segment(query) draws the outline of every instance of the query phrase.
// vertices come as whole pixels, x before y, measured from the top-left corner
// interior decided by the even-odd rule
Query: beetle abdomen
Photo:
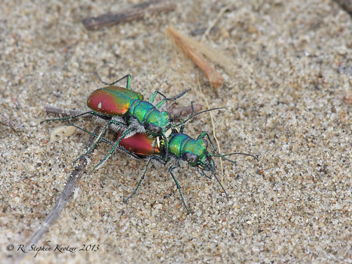
[[[160,150],[154,141],[155,139],[151,137],[150,137],[146,134],[141,133],[137,133],[130,137],[121,139],[120,143],[119,145],[129,151],[138,155],[144,155],[142,156],[159,154]],[[121,133],[117,135],[118,139],[121,135]]]
[[[136,100],[143,100],[143,96],[140,94],[122,87],[112,86],[98,89],[92,92],[89,96],[87,100],[87,106],[93,110],[97,112],[113,116],[124,116],[127,112],[132,102]]]

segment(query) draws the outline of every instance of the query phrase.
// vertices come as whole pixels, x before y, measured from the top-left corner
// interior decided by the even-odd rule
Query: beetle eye
[[[206,139],[202,138],[204,139],[202,139],[207,149],[208,146],[208,143]]]
[[[156,135],[161,133],[161,127],[155,125],[151,123],[150,125],[149,123],[148,131],[149,129],[151,133]]]
[[[195,154],[191,154],[193,153],[186,152],[185,155],[186,160],[190,163],[194,163],[193,164],[197,162],[198,160],[198,156]]]

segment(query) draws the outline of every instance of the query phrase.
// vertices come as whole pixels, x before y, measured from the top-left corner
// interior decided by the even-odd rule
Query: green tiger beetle
[[[119,146],[136,158],[144,158],[150,156],[143,174],[135,190],[126,200],[126,202],[136,193],[141,183],[145,177],[146,172],[150,163],[153,159],[158,161],[165,165],[172,160],[176,160],[176,164],[169,166],[169,171],[179,191],[183,204],[186,209],[187,213],[189,213],[181,191],[181,187],[174,175],[173,170],[179,167],[181,160],[186,161],[190,166],[198,168],[206,178],[211,178],[211,176],[207,176],[205,171],[210,171],[220,185],[226,196],[228,198],[227,193],[216,175],[216,168],[212,157],[221,157],[235,164],[237,163],[225,157],[227,156],[234,155],[243,155],[250,156],[259,161],[257,157],[253,155],[239,152],[226,154],[220,154],[217,150],[207,132],[202,132],[196,140],[183,133],[184,129],[183,124],[178,132],[176,128],[173,128],[168,138],[168,144],[165,144],[165,140],[157,137],[155,139],[146,133],[137,133],[130,137],[121,139]],[[202,113],[219,109],[217,108],[201,111],[194,115],[193,102],[191,103],[192,111],[189,119]],[[208,141],[205,139],[208,139],[215,153],[208,152]],[[121,136],[121,133],[117,135],[118,140]]]
[[[176,129],[172,129],[172,133],[168,139],[168,144],[165,143],[163,138],[159,144],[156,144],[155,139],[151,138],[148,134],[144,134],[138,133],[131,137],[121,140],[120,146],[136,154],[144,156],[150,156],[143,174],[135,190],[126,200],[126,202],[136,193],[145,176],[148,166],[153,159],[159,161],[165,165],[170,161],[174,159],[176,163],[168,168],[169,172],[174,180],[181,197],[183,204],[189,214],[189,212],[181,191],[181,187],[174,175],[172,171],[180,166],[180,160],[186,161],[190,166],[198,168],[206,178],[212,178],[206,175],[205,171],[210,171],[220,185],[226,196],[228,199],[228,196],[224,188],[216,175],[216,168],[212,157],[221,157],[235,164],[235,162],[225,157],[225,156],[236,155],[243,155],[250,156],[259,161],[257,157],[253,155],[245,153],[238,153],[220,154],[215,147],[207,132],[202,132],[196,140],[183,133],[184,127],[182,124],[179,133]],[[208,143],[206,139],[208,139],[214,151],[214,154],[207,150]],[[170,155],[166,155],[167,151]]]
[[[126,199],[126,202],[136,193],[143,180],[145,177],[148,167],[152,160],[156,160],[164,165],[173,160],[176,160],[175,164],[170,166],[168,169],[179,191],[183,204],[188,214],[189,212],[181,191],[181,187],[172,171],[180,166],[180,160],[185,161],[192,167],[197,167],[202,173],[202,175],[210,179],[213,174],[228,199],[228,194],[216,175],[216,167],[212,157],[220,157],[235,164],[237,163],[225,157],[227,156],[234,155],[244,155],[252,157],[258,161],[259,161],[257,157],[250,154],[238,152],[226,154],[220,154],[216,148],[207,132],[203,132],[195,139],[183,133],[184,129],[183,124],[178,132],[174,127],[168,139],[169,144],[165,144],[164,139],[154,138],[147,133],[137,133],[129,137],[121,138],[118,148],[126,152],[137,159],[144,159],[150,157],[148,161],[143,174],[132,194]],[[215,153],[208,151],[208,139]],[[90,132],[78,127],[80,129],[96,137],[99,137]],[[120,139],[122,132],[117,134],[117,139]],[[113,145],[104,138],[103,142]],[[210,176],[205,175],[207,171],[211,172]],[[166,152],[168,152],[169,156],[166,156]],[[198,112],[197,115],[203,112]]]
[[[167,136],[171,131],[171,127],[175,127],[183,124],[188,121],[191,117],[188,118],[181,123],[176,125],[171,124],[172,120],[167,112],[158,110],[165,104],[166,101],[175,100],[181,97],[191,89],[187,90],[169,99],[159,91],[155,91],[148,102],[143,100],[143,95],[137,92],[131,90],[130,85],[131,76],[127,75],[111,83],[103,82],[97,74],[100,81],[109,86],[92,91],[87,100],[87,106],[93,110],[78,115],[61,118],[44,120],[40,124],[50,121],[66,120],[89,114],[105,119],[109,119],[100,133],[97,137],[95,142],[87,152],[74,161],[75,162],[89,153],[101,139],[103,135],[110,125],[117,127],[117,130],[122,130],[124,131],[111,150],[93,169],[93,171],[102,165],[108,159],[118,146],[121,140],[126,137],[129,137],[136,133],[143,133],[148,132],[152,137],[163,138],[166,146],[168,143]],[[155,107],[153,103],[157,94],[165,97]],[[113,85],[127,78],[126,88]],[[167,158],[168,152],[165,153]],[[168,151],[168,146],[165,150]]]

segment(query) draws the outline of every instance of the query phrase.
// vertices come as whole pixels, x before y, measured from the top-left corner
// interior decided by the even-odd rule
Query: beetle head
[[[186,152],[183,157],[183,159],[189,163],[192,167],[198,167],[203,170],[206,171],[211,171],[213,174],[215,171],[215,166],[214,162],[212,158],[212,154],[208,152],[207,148],[208,144],[206,140],[204,139],[198,139],[197,142],[196,146],[193,153],[189,152]]]
[[[215,173],[215,164],[210,153],[206,152],[204,156],[202,158],[198,165],[199,168],[205,171],[212,171],[210,172]]]

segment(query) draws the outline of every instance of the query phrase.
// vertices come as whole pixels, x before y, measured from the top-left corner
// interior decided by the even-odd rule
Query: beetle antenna
[[[192,108],[192,112],[190,116],[182,122],[178,124],[174,125],[171,126],[176,127],[184,124],[196,116],[206,112],[208,112],[216,110],[222,110],[225,108],[214,108],[201,111],[195,114],[193,114],[194,109],[193,108],[193,100],[191,103]]]
[[[222,110],[226,109],[221,107],[219,108],[213,108],[201,111],[196,113],[193,117],[194,117],[203,113],[216,110]]]
[[[207,174],[203,171],[205,170],[203,170],[199,168],[198,167],[199,171],[200,169],[203,175],[204,176],[209,179],[211,179],[211,177],[206,175]]]
[[[225,159],[235,164],[236,164],[236,162],[229,159],[225,158],[225,156],[236,155],[243,155],[252,157],[256,160],[259,161],[258,157],[251,154],[245,153],[239,153],[235,152],[237,153],[222,154],[218,153],[220,155],[213,155],[213,157],[220,157]]]
[[[228,195],[225,189],[219,180],[215,173],[211,174],[214,175],[214,176],[220,185],[225,194],[227,198],[228,201],[229,199]]]

